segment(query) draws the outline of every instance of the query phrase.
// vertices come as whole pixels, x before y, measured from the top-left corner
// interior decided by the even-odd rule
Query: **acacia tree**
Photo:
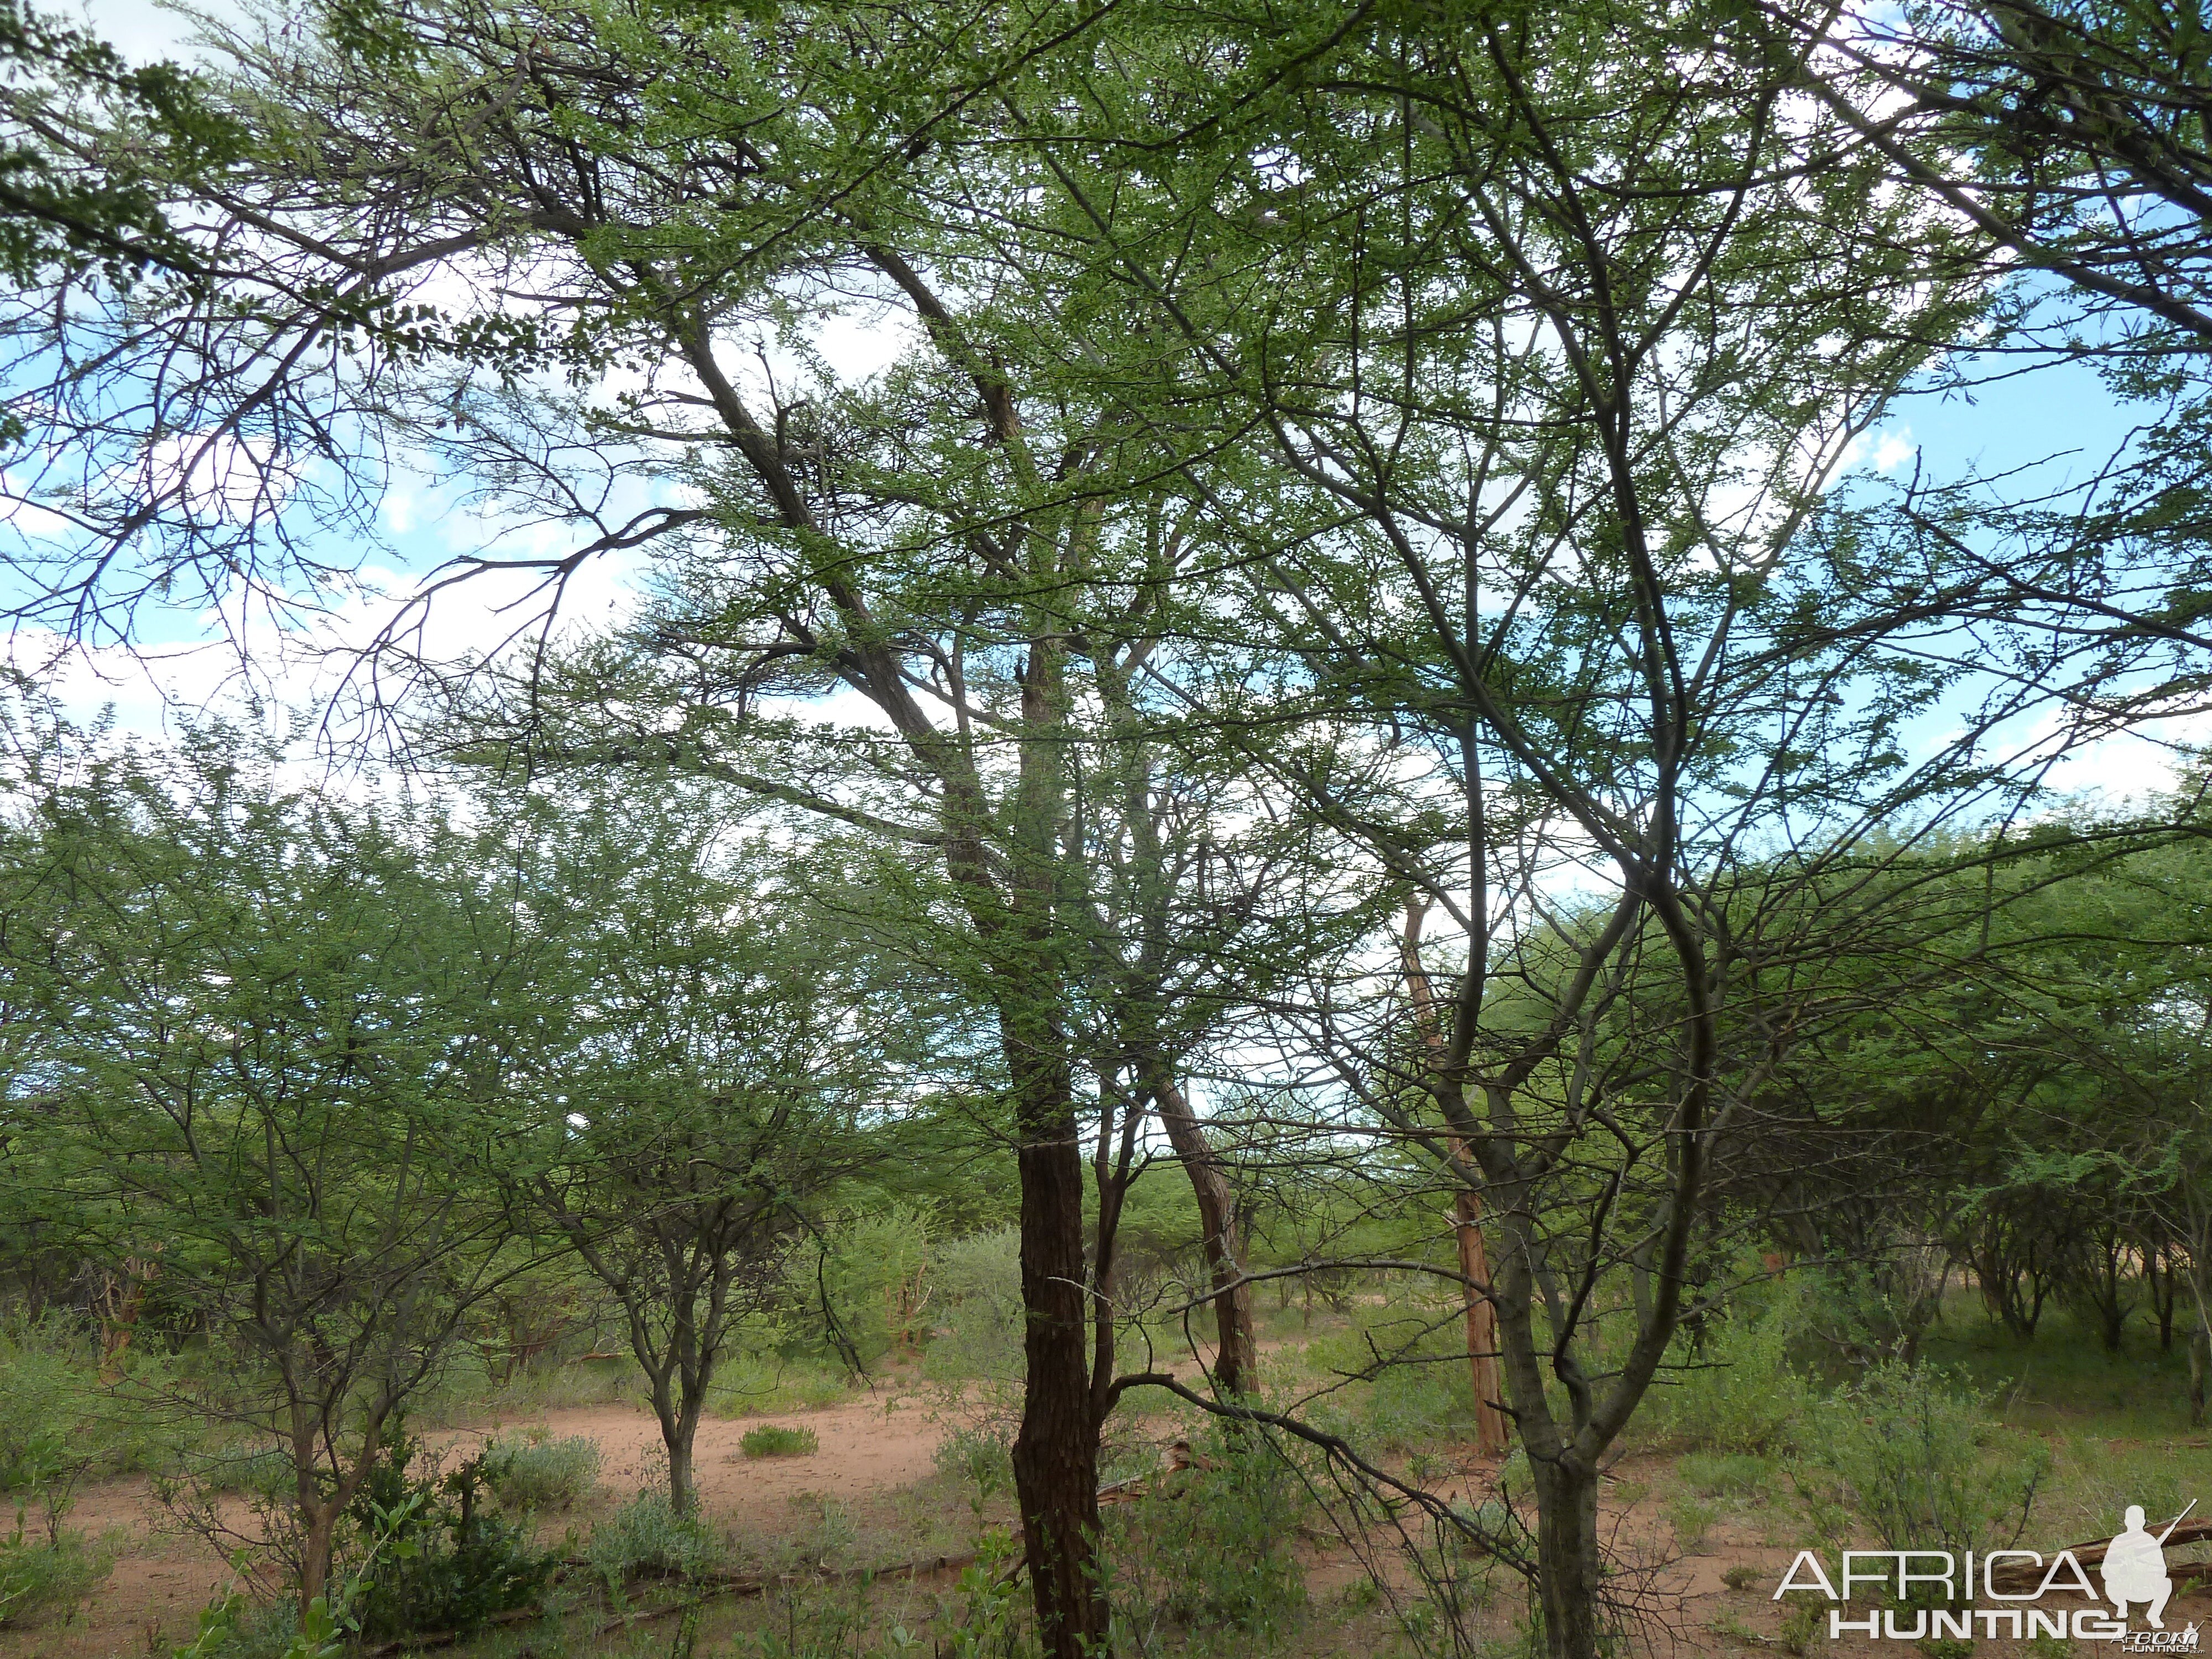
[[[1252,744],[1253,763],[1321,803],[1441,925],[1385,984],[1356,958],[1317,987],[1302,1031],[1336,1063],[1351,1110],[1480,1197],[1510,1408],[1533,1466],[1545,1640],[1558,1655],[1592,1655],[1601,1643],[1596,1470],[1661,1367],[1690,1293],[1694,1238],[1716,1149],[1797,1033],[1825,928],[1808,895],[1830,873],[1965,816],[2014,811],[2053,751],[2005,735],[2042,710],[2064,708],[2056,747],[2166,706],[2189,644],[2112,632],[2074,649],[2094,604],[2043,586],[1990,583],[1980,554],[1926,540],[1881,541],[1822,495],[1893,392],[1986,299],[1957,227],[1899,192],[1801,85],[1810,46],[1723,52],[1720,15],[1596,5],[1555,13],[1374,24],[1346,10],[1283,35],[1273,15],[1160,10],[1109,74],[1089,67],[1009,95],[1039,161],[1048,214],[1182,347],[1159,407],[1208,401],[1229,430],[1266,434],[1277,484],[1221,489],[1220,532],[1244,545],[1255,572],[1247,641],[1282,644],[1285,668],[1220,728],[1259,729],[1292,685],[1311,718],[1362,722],[1395,765],[1316,783]],[[1434,975],[1443,1042],[1405,1043],[1403,982]],[[1959,735],[1906,758],[1903,734],[1941,699]],[[1615,1310],[1603,1286],[1625,1271],[1640,1293]]]
[[[155,1261],[163,1286],[204,1318],[220,1362],[195,1384],[194,1408],[273,1437],[290,1462],[295,1535],[277,1540],[291,1554],[302,1607],[325,1592],[338,1522],[380,1461],[394,1416],[434,1376],[476,1301],[512,1266],[510,1211],[474,1173],[504,1129],[498,1117],[518,1039],[504,993],[529,971],[528,954],[495,902],[480,908],[466,879],[469,850],[432,823],[398,822],[273,788],[210,742],[174,774],[134,762],[98,766],[81,783],[47,784],[6,847],[4,973],[27,1018],[4,1143],[17,1200],[98,1261]]]
[[[719,1366],[746,1316],[764,1307],[791,1246],[813,1222],[827,1192],[869,1158],[866,1127],[902,1047],[907,1022],[884,987],[871,986],[853,940],[838,937],[788,858],[727,842],[727,813],[672,781],[647,811],[612,799],[533,816],[546,844],[534,850],[531,904],[557,940],[558,970],[535,988],[569,1009],[560,1039],[530,1060],[538,1115],[526,1152],[500,1170],[621,1305],[668,1455],[672,1501],[681,1513],[696,1507],[693,1440]]]
[[[645,621],[606,649],[527,659],[480,719],[574,764],[678,764],[884,838],[927,874],[942,957],[990,1011],[1020,1168],[1029,1388],[1015,1467],[1047,1649],[1071,1656],[1105,1630],[1091,1550],[1097,1427],[1117,1394],[1095,1307],[1111,1251],[1083,1249],[1083,1112],[1128,1149],[1139,1115],[1082,1095],[1087,1060],[1079,778],[1121,676],[1182,714],[1372,861],[1370,891],[1427,902],[1439,927],[1381,992],[1353,952],[1298,1017],[1353,1107],[1483,1204],[1509,1400],[1537,1471],[1547,1638],[1564,1654],[1596,1645],[1595,1468],[1658,1368],[1682,1309],[1692,1223],[1716,1133],[1793,1029],[1785,939],[1740,939],[1713,899],[1740,860],[1791,852],[1784,891],[1905,805],[1935,821],[2021,775],[1975,745],[2056,696],[2081,712],[2061,744],[2130,716],[2145,670],[2188,640],[2111,632],[2097,672],[2069,684],[2074,592],[2002,584],[1941,538],[1899,553],[1814,507],[1850,441],[1978,296],[1978,266],[1802,96],[1810,46],[1712,52],[1726,10],[1579,6],[1543,19],[1220,11],[799,10],[775,17],[461,4],[333,12],[327,27],[233,37],[228,107],[263,137],[263,157],[199,188],[233,294],[171,317],[20,307],[17,407],[88,536],[44,593],[48,613],[100,615],[187,574],[219,589],[319,566],[292,528],[369,501],[374,470],[296,467],[315,450],[358,459],[362,432],[431,451],[486,500],[582,529],[573,553],[530,562],[552,596],[597,552],[642,549],[660,575]],[[1618,1370],[1577,1349],[1597,1282],[1620,1262],[1645,1275]],[[840,310],[897,318],[907,345],[880,375],[841,374],[827,356]],[[1898,734],[1946,694],[1972,702],[1960,741],[1907,768]],[[1434,975],[1441,1043],[1405,1042],[1409,985]],[[1772,1039],[1732,1073],[1718,1034],[1732,1005]],[[1202,506],[1201,535],[1149,536],[1159,495]],[[1567,873],[1607,896],[1592,929],[1555,902]],[[42,372],[97,338],[99,372]],[[202,467],[227,457],[244,484],[212,491]]]
[[[2212,64],[2200,15],[2166,0],[1936,0],[1932,3],[1833,20],[1789,4],[1756,6],[1729,24],[1723,37],[1754,60],[1782,50],[1802,60],[1799,83],[1838,123],[1836,155],[1869,157],[1959,229],[1943,252],[1951,269],[1975,270],[1993,295],[1988,319],[1944,378],[2011,384],[2052,362],[2087,362],[2130,420],[2108,455],[2060,454],[2064,469],[2015,469],[2007,477],[1915,477],[1890,506],[1898,520],[1943,561],[1978,568],[1988,585],[2027,603],[2065,596],[2082,628],[2119,640],[2148,628],[2199,662],[2212,640],[2199,625],[2212,573],[2204,558],[2207,433],[2212,430],[2212,154],[2205,125]]]
[[[413,446],[487,504],[580,528],[573,553],[541,561],[471,558],[453,579],[520,567],[556,598],[586,558],[639,550],[660,574],[648,618],[617,645],[565,660],[532,654],[465,717],[565,765],[673,765],[878,836],[928,866],[938,951],[991,1012],[1020,1182],[1028,1389],[1013,1460],[1045,1645],[1066,1656],[1103,1638],[1106,1607],[1093,1561],[1097,1426],[1114,1399],[1092,1278],[1111,1268],[1103,1241],[1085,1260],[1076,1001],[1080,931],[1068,927],[1073,781],[1097,673],[1158,672],[1159,606],[1202,550],[1146,539],[1129,481],[1161,476],[1159,435],[1061,385],[1068,297],[1030,289],[981,198],[1010,185],[939,155],[936,136],[982,112],[968,49],[988,40],[1008,73],[1097,21],[842,9],[777,16],[461,3],[358,9],[223,35],[222,108],[255,135],[252,155],[217,179],[185,181],[222,296],[163,313],[23,303],[13,325],[45,502],[82,527],[26,614],[127,629],[134,607],[185,584],[287,610],[329,571],[327,530],[365,522],[379,445]],[[906,325],[910,349],[879,376],[840,375],[818,348],[853,307]],[[99,340],[97,373],[46,372]],[[1127,1148],[1138,1119],[1118,1105],[1114,1139]]]
[[[1942,0],[1824,27],[1814,14],[1780,6],[1758,8],[1739,25],[1747,37],[1764,25],[1809,48],[1803,85],[1841,118],[1844,133],[1882,157],[1904,181],[1936,197],[2014,270],[2057,276],[2092,307],[2148,322],[2166,345],[2200,354],[2212,348],[2212,313],[2205,288],[2212,270],[2212,151],[2205,125],[2212,58],[2201,19],[2188,7],[2157,0]]]

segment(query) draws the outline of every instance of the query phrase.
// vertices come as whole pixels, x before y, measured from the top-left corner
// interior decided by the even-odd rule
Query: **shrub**
[[[1012,1431],[1004,1419],[990,1418],[979,1422],[957,1425],[946,1434],[932,1454],[936,1469],[969,1488],[970,1505],[979,1516],[991,1499],[1009,1487],[1012,1481],[1011,1457]]]
[[[442,1474],[433,1460],[419,1475],[409,1470],[422,1467],[416,1443],[396,1430],[385,1457],[348,1510],[365,1560],[349,1592],[361,1632],[366,1637],[394,1637],[426,1630],[472,1631],[495,1613],[532,1605],[549,1582],[556,1560],[533,1547],[525,1529],[485,1513],[477,1500],[488,1471],[483,1453]]]
[[[1369,1388],[1364,1413],[1366,1434],[1382,1449],[1400,1453],[1468,1432],[1474,1413],[1473,1392],[1463,1352],[1453,1352],[1441,1358],[1424,1354],[1384,1368]]]
[[[191,1482],[204,1492],[288,1501],[296,1482],[291,1452],[281,1445],[266,1443],[237,1444],[190,1462],[187,1466]]]
[[[1011,1226],[939,1244],[933,1263],[939,1326],[925,1358],[928,1375],[948,1382],[972,1379],[1018,1382],[1024,1376],[1023,1322],[1018,1231]]]
[[[719,1367],[708,1398],[708,1408],[724,1419],[765,1413],[820,1409],[842,1402],[849,1392],[848,1374],[808,1359],[787,1359],[769,1352],[740,1352],[729,1356]]]
[[[1789,1364],[1788,1347],[1802,1326],[1803,1296],[1785,1292],[1757,1315],[1744,1310],[1717,1326],[1697,1356],[1683,1355],[1650,1400],[1651,1418],[1668,1437],[1688,1448],[1731,1453],[1765,1453],[1785,1449],[1795,1443],[1801,1423],[1814,1400],[1808,1385]]]
[[[1978,1550],[2011,1546],[2024,1532],[2051,1457],[2042,1442],[2004,1430],[1987,1416],[1985,1400],[1935,1370],[1893,1364],[1877,1367],[1859,1382],[1838,1389],[1815,1419],[1819,1434],[1807,1465],[1831,1490],[1808,1494],[1846,1504],[1871,1525],[1889,1548]]]
[[[1698,1553],[1705,1542],[1709,1529],[1718,1518],[1717,1510],[1687,1496],[1679,1494],[1667,1502],[1666,1513],[1679,1547],[1686,1555]]]
[[[1152,1651],[1153,1634],[1162,1624],[1188,1627],[1229,1626],[1251,1637],[1267,1638],[1304,1601],[1304,1580],[1290,1547],[1304,1509],[1304,1488],[1295,1470],[1257,1434],[1242,1443],[1216,1431],[1200,1449],[1201,1466],[1157,1482],[1142,1499],[1116,1508],[1108,1526],[1108,1554],[1117,1620],[1129,1631],[1129,1646]]]
[[[366,1577],[357,1607],[361,1632],[366,1638],[394,1637],[424,1631],[474,1631],[497,1613],[532,1605],[550,1580],[556,1559],[536,1548],[523,1528],[479,1511],[465,1516],[442,1509],[403,1529],[405,1540],[415,1545],[413,1554],[396,1554],[376,1564]]]
[[[112,1570],[115,1552],[105,1544],[95,1547],[74,1531],[58,1530],[47,1536],[27,1531],[21,1510],[13,1534],[0,1537],[0,1628],[19,1628],[71,1610]]]
[[[527,1431],[520,1441],[488,1439],[480,1455],[481,1480],[501,1508],[514,1512],[567,1508],[594,1489],[601,1466],[601,1451],[596,1441],[580,1436],[552,1441],[542,1430]]]
[[[814,1430],[803,1427],[795,1428],[775,1425],[762,1425],[745,1432],[739,1443],[744,1455],[749,1459],[812,1455],[818,1450],[818,1438]]]
[[[174,1659],[295,1659],[303,1653],[312,1659],[319,1659],[318,1647],[301,1631],[296,1602],[289,1599],[259,1602],[251,1601],[242,1590],[234,1588],[222,1599],[200,1611],[195,1640],[173,1650]]]
[[[632,1579],[645,1577],[695,1577],[711,1569],[720,1558],[720,1544],[709,1528],[696,1516],[679,1516],[665,1492],[641,1492],[592,1532],[586,1556],[614,1593]]]

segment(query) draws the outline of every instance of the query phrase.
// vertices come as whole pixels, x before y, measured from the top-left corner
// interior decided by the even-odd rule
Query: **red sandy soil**
[[[697,1472],[705,1513],[750,1545],[791,1536],[822,1504],[860,1513],[880,1510],[933,1472],[933,1454],[946,1427],[915,1397],[889,1395],[823,1410],[732,1421],[708,1419],[698,1429]],[[1695,1553],[1680,1558],[1660,1500],[1644,1492],[1664,1484],[1664,1459],[1626,1459],[1603,1488],[1601,1513],[1619,1556],[1666,1563],[1653,1576],[1645,1635],[1656,1654],[1747,1655],[1762,1649],[1778,1653],[1779,1611],[1770,1598],[1795,1549],[1770,1540],[1749,1516],[1716,1523]],[[70,1623],[0,1633],[0,1659],[163,1659],[193,1631],[198,1610],[223,1592],[229,1569],[202,1540],[173,1531],[143,1478],[104,1482],[83,1492],[69,1523],[93,1535],[118,1528],[127,1541],[112,1577]],[[434,1437],[442,1449],[470,1448],[492,1431],[542,1425],[551,1437],[588,1437],[601,1445],[599,1489],[572,1515],[547,1517],[541,1531],[550,1543],[569,1525],[580,1534],[644,1485],[660,1441],[653,1419],[625,1407],[564,1408]],[[821,1449],[811,1456],[749,1461],[738,1450],[743,1434],[764,1421],[813,1428]],[[1319,1601],[1362,1573],[1346,1553],[1316,1536],[1307,1563],[1309,1587]],[[1433,1490],[1455,1502],[1474,1504],[1490,1494],[1495,1466],[1468,1455]],[[2175,1598],[2168,1623],[2212,1622],[2212,1593],[2197,1585]],[[1754,1582],[1739,1591],[1723,1583],[1726,1571],[1748,1566]],[[1808,1649],[1818,1659],[1844,1657],[1822,1634]],[[1887,1659],[1918,1659],[1911,1645],[1883,1644]],[[1983,1642],[1985,1654],[2011,1653],[2014,1643]]]
[[[911,1398],[888,1396],[817,1411],[732,1421],[708,1419],[698,1427],[695,1458],[702,1507],[708,1517],[744,1534],[775,1534],[790,1530],[794,1501],[808,1495],[845,1504],[915,1485],[933,1471],[932,1455],[945,1428]],[[69,1526],[95,1538],[113,1529],[124,1534],[124,1551],[109,1578],[70,1622],[0,1632],[0,1659],[164,1659],[194,1632],[198,1610],[222,1595],[232,1575],[225,1561],[200,1539],[176,1532],[143,1477],[102,1482],[83,1490],[68,1519]],[[661,1437],[653,1417],[626,1407],[564,1408],[428,1438],[444,1447],[471,1447],[495,1430],[542,1426],[552,1438],[585,1437],[599,1442],[603,1455],[599,1489],[579,1511],[579,1523],[624,1501],[642,1485]],[[802,1457],[747,1460],[738,1449],[742,1435],[765,1422],[811,1427],[819,1439],[819,1452]],[[557,1539],[563,1517],[549,1517],[546,1530]]]

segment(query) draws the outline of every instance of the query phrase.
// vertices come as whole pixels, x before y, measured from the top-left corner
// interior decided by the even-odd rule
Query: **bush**
[[[970,1504],[977,1511],[1012,1484],[1012,1427],[1004,1419],[994,1418],[954,1427],[939,1443],[932,1456],[937,1470],[971,1489]]]
[[[743,1351],[728,1356],[717,1368],[716,1379],[709,1392],[708,1408],[725,1419],[765,1413],[821,1409],[842,1402],[851,1389],[848,1372],[806,1359],[787,1359],[772,1353]]]
[[[601,1468],[601,1451],[596,1442],[582,1436],[551,1441],[542,1430],[528,1431],[520,1442],[493,1437],[486,1442],[480,1455],[481,1479],[501,1508],[514,1512],[568,1508],[593,1490]]]
[[[739,1443],[744,1455],[749,1459],[812,1455],[818,1450],[818,1437],[813,1430],[803,1427],[794,1428],[774,1425],[763,1425],[747,1431]]]
[[[1368,1389],[1363,1429],[1374,1443],[1390,1452],[1405,1452],[1469,1433],[1474,1419],[1474,1395],[1463,1348],[1439,1356],[1417,1351],[1417,1354],[1382,1370]]]
[[[115,1552],[106,1546],[93,1547],[79,1534],[61,1529],[46,1537],[26,1530],[21,1511],[13,1534],[0,1537],[0,1628],[20,1628],[72,1610],[112,1570]]]
[[[473,1631],[495,1613],[532,1605],[550,1581],[556,1558],[534,1548],[525,1529],[485,1513],[477,1500],[488,1471],[483,1453],[441,1475],[434,1461],[419,1476],[408,1472],[419,1465],[418,1447],[397,1430],[384,1458],[348,1511],[368,1561],[353,1591],[360,1631],[364,1637],[394,1637],[428,1630]]]
[[[945,1381],[984,1380],[1018,1382],[1024,1377],[1023,1322],[1018,1231],[1011,1226],[939,1244],[933,1261],[938,1328],[925,1358],[928,1375]]]
[[[880,1212],[848,1214],[837,1218],[789,1257],[783,1273],[781,1299],[790,1311],[780,1349],[785,1356],[867,1370],[896,1350],[917,1348],[925,1336],[936,1289],[933,1270],[934,1217],[928,1205],[895,1204]]]
[[[1814,1398],[1809,1386],[1789,1364],[1789,1346],[1802,1329],[1803,1295],[1787,1290],[1762,1311],[1741,1310],[1712,1330],[1698,1355],[1680,1354],[1649,1401],[1652,1420],[1668,1437],[1687,1448],[1728,1453],[1768,1453],[1790,1449]]]
[[[68,1334],[49,1321],[0,1333],[0,1493],[41,1492],[76,1462],[88,1424],[82,1404],[98,1389],[89,1367],[81,1364]]]
[[[678,1515],[665,1492],[643,1491],[593,1531],[586,1554],[611,1590],[617,1593],[631,1579],[646,1577],[696,1577],[711,1569],[720,1560],[720,1546],[709,1528],[696,1517]]]
[[[185,1466],[191,1484],[208,1493],[237,1494],[277,1502],[289,1502],[296,1483],[292,1455],[284,1446],[270,1443],[244,1443],[190,1462]]]
[[[1987,1416],[1985,1400],[1935,1370],[1893,1364],[1875,1368],[1858,1382],[1839,1389],[1817,1413],[1815,1447],[1808,1458],[1816,1504],[1844,1504],[1865,1520],[1889,1548],[1975,1550],[2009,1547],[2024,1533],[2051,1457],[2042,1442],[2004,1430]],[[1832,1513],[1825,1518],[1832,1533],[1844,1530]]]
[[[1714,1508],[1685,1494],[1678,1494],[1666,1503],[1666,1514],[1679,1547],[1686,1554],[1698,1554],[1705,1543],[1708,1531],[1719,1517]]]
[[[1265,1441],[1255,1437],[1241,1443],[1216,1431],[1200,1451],[1203,1466],[1161,1480],[1138,1502],[1116,1507],[1108,1524],[1108,1554],[1116,1616],[1135,1651],[1153,1651],[1153,1636],[1162,1624],[1187,1627],[1228,1626],[1256,1638],[1270,1637],[1304,1601],[1304,1580],[1290,1547],[1304,1510],[1304,1491],[1297,1474]]]

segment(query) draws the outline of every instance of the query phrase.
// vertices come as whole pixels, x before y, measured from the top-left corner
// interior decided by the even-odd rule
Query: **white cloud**
[[[1871,464],[1876,471],[1887,474],[1912,459],[1917,452],[1910,426],[1902,426],[1893,430],[1877,434],[1871,458]]]

